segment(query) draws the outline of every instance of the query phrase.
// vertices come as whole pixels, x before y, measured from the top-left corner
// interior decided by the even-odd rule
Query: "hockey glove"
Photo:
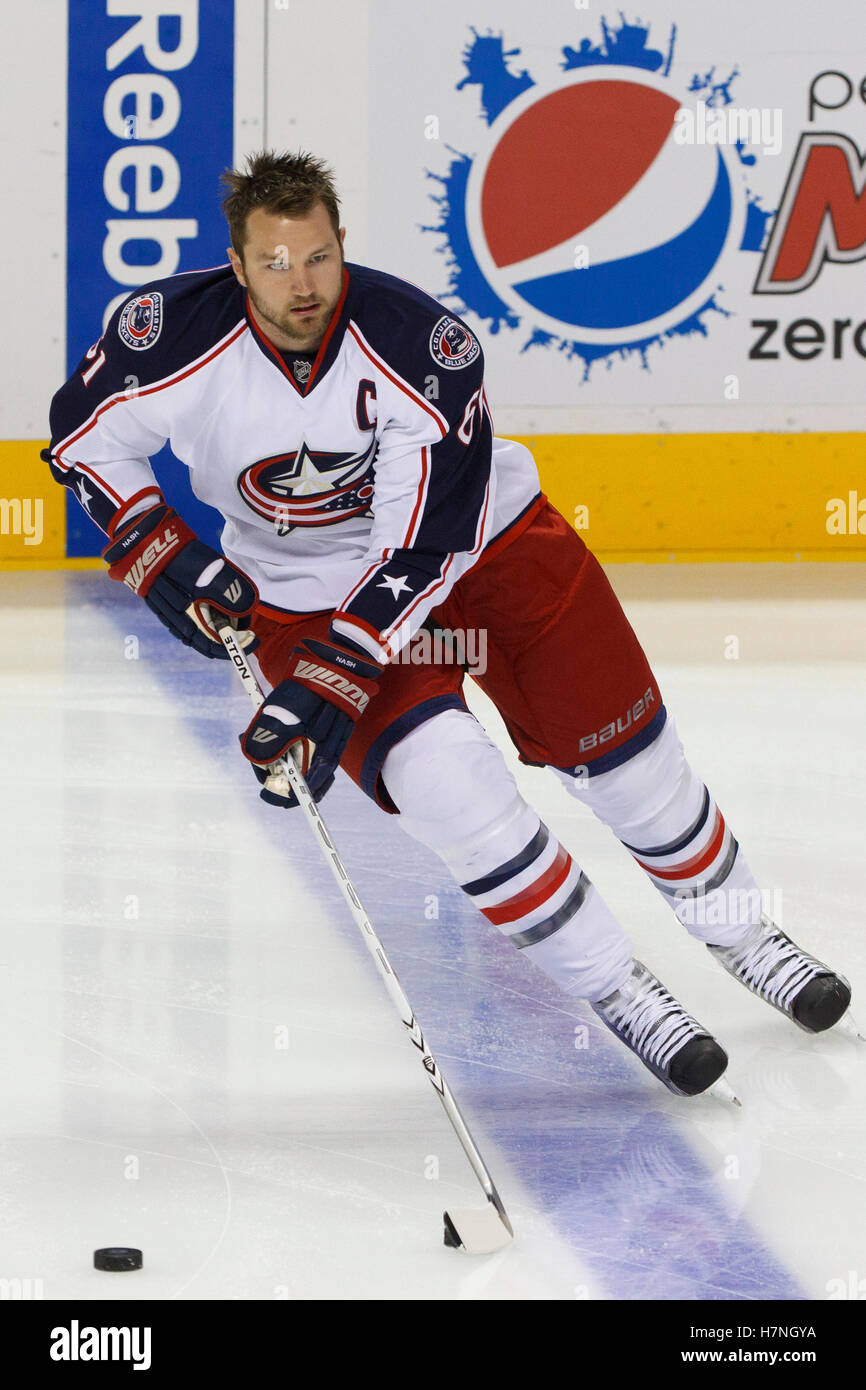
[[[335,772],[355,724],[377,690],[382,667],[370,659],[328,642],[310,639],[292,650],[287,678],[277,685],[240,739],[242,750],[263,787],[260,798],[272,805],[287,808],[299,804],[284,775],[270,771],[270,766],[289,752],[300,769],[316,802],[320,801],[334,781]]]
[[[207,614],[210,607],[229,617],[238,634],[238,642],[245,650],[254,650],[259,641],[248,628],[258,595],[255,587],[248,578],[211,547],[201,542],[173,509],[164,503],[136,516],[103,552],[111,578],[125,583],[135,593],[139,594],[160,620],[179,639],[207,657],[227,659],[227,653]]]

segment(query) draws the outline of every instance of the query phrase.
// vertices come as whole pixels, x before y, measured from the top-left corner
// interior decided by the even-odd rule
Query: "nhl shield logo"
[[[149,348],[159,337],[162,325],[162,294],[156,291],[137,295],[123,307],[118,324],[118,332],[121,339],[128,347],[137,350]]]
[[[458,369],[467,366],[479,356],[480,344],[465,327],[449,316],[443,316],[435,325],[430,338],[430,352],[435,361],[447,369]]]

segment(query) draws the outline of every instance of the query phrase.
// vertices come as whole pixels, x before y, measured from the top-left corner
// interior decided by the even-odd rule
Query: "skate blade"
[[[841,1034],[853,1040],[866,1043],[866,1039],[849,1012],[846,1012],[839,1021],[828,1031]]]
[[[705,1093],[725,1103],[732,1104],[742,1109],[742,1103],[734,1091],[730,1084],[724,1077],[720,1077]]]

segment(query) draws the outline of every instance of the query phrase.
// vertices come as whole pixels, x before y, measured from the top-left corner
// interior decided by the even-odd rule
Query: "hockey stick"
[[[386,987],[413,1044],[420,1054],[424,1068],[444,1108],[488,1201],[486,1208],[449,1209],[444,1212],[444,1243],[453,1248],[461,1247],[471,1254],[489,1254],[502,1248],[513,1238],[513,1230],[503,1204],[484,1161],[455,1100],[424,1037],[423,1032],[329,834],[304,778],[291,757],[287,755],[272,766],[286,777],[300,804],[369,950],[375,960]],[[213,621],[236,672],[255,707],[260,708],[266,699],[229,622],[212,613]]]

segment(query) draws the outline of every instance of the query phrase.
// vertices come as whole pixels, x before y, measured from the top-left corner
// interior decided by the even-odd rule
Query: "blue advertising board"
[[[139,285],[162,276],[225,263],[228,232],[221,212],[219,176],[233,160],[234,62],[234,0],[180,0],[164,6],[143,0],[69,0],[67,195],[67,375],[74,370],[86,349],[100,337],[106,316]],[[191,493],[187,470],[166,447],[151,461],[167,497],[198,534],[214,544],[222,519]],[[67,556],[99,555],[106,539],[72,496],[67,497]]]

